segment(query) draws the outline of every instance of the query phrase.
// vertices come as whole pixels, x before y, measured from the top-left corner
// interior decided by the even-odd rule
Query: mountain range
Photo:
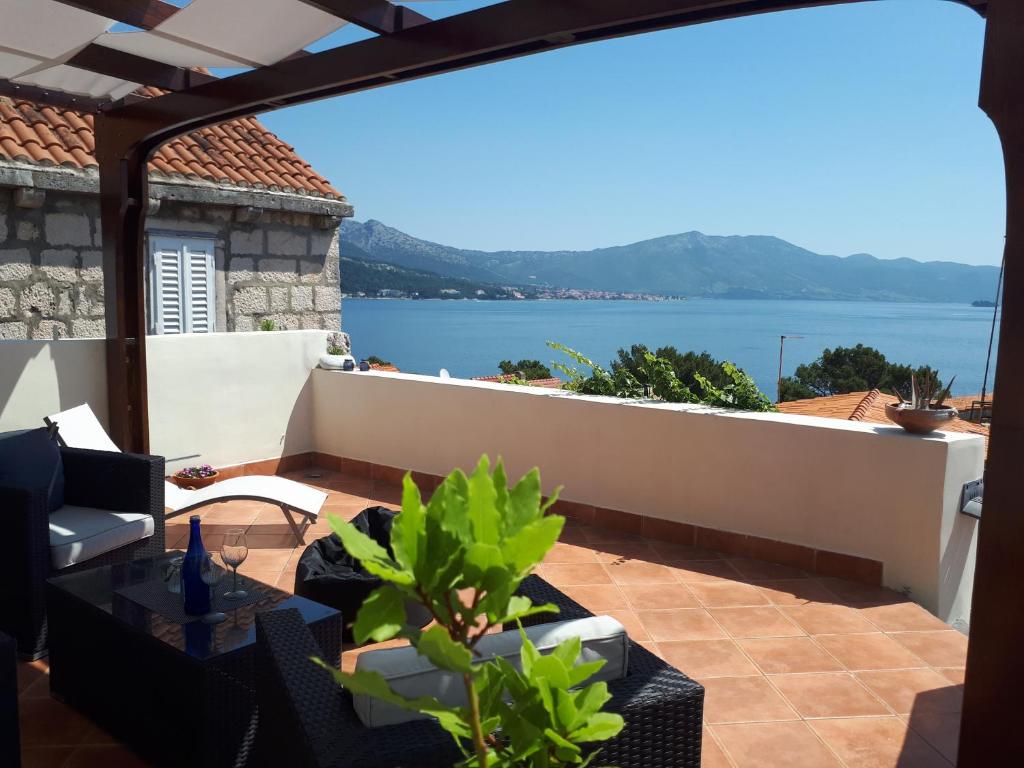
[[[348,248],[366,258],[408,269],[485,284],[644,293],[683,297],[913,301],[966,303],[995,296],[999,268],[938,261],[922,262],[906,258],[883,260],[864,253],[844,257],[818,254],[773,236],[713,236],[694,231],[587,251],[478,251],[457,248],[419,239],[372,219],[362,223],[346,219],[341,226],[342,256]]]

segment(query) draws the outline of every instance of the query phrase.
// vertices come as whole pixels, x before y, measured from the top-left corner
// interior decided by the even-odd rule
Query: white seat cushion
[[[561,641],[579,636],[583,645],[578,664],[603,659],[607,663],[585,683],[614,680],[625,676],[628,666],[628,638],[624,627],[612,617],[597,616],[588,618],[537,625],[525,628],[525,632],[541,653],[550,653]],[[408,698],[432,696],[448,706],[466,706],[465,688],[461,675],[437,668],[409,646],[400,648],[371,651],[359,654],[355,669],[377,671],[387,680],[392,690]],[[367,727],[376,727],[423,719],[428,716],[405,710],[367,695],[353,695],[356,714]],[[486,636],[476,645],[480,656],[484,660],[502,656],[519,669],[520,632],[516,629]]]
[[[49,515],[49,536],[52,568],[59,569],[80,563],[153,535],[154,523],[152,516],[142,513],[115,512],[97,509],[65,505]]]

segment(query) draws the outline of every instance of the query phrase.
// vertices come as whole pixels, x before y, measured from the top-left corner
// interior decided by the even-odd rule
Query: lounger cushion
[[[625,677],[628,666],[628,638],[624,627],[612,617],[597,616],[581,619],[536,625],[526,628],[525,632],[541,653],[548,653],[561,642],[572,637],[580,637],[582,644],[580,663],[604,659],[607,664],[586,682],[607,681]],[[357,659],[356,670],[377,671],[387,680],[392,690],[408,698],[432,696],[451,706],[466,706],[464,684],[461,675],[437,668],[411,647],[362,652]],[[367,695],[353,695],[353,703],[357,715],[367,727],[391,725],[424,718],[427,716],[405,710]],[[486,636],[476,646],[483,660],[502,656],[518,668],[521,639],[517,629]]]
[[[104,451],[121,452],[107,434],[88,404],[83,404],[49,416],[44,420],[49,424],[53,423],[57,424],[59,431],[59,439],[62,444],[69,447]]]
[[[51,437],[47,428],[42,427],[6,436],[0,439],[0,486],[11,486],[45,490],[48,498],[48,510],[53,511],[64,504],[64,471],[58,444]]]
[[[49,531],[51,564],[54,569],[59,569],[80,563],[153,535],[154,531],[154,520],[149,514],[118,512],[66,505],[49,514]]]

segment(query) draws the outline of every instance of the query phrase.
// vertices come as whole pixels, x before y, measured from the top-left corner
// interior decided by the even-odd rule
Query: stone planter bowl
[[[927,409],[913,408],[906,404],[900,404],[886,403],[885,408],[886,414],[889,419],[909,432],[916,434],[927,434],[941,428],[958,417],[958,412],[955,408],[948,406]]]
[[[173,477],[175,484],[182,488],[187,490],[192,489],[200,489],[205,488],[214,483],[218,480],[219,473],[215,471],[214,474],[208,477],[197,477],[191,478],[178,476],[176,473]]]

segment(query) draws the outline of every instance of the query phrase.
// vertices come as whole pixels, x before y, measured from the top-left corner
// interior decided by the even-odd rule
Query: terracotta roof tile
[[[531,386],[556,389],[561,389],[565,382],[556,376],[550,378],[531,380],[527,383]],[[516,377],[512,374],[500,374],[487,376],[473,377],[472,381],[478,381],[496,383],[503,383],[513,381]]]
[[[243,117],[220,125],[208,127],[175,139],[157,150],[150,162],[150,170],[169,176],[234,184],[238,186],[270,189],[340,200],[345,197],[279,138],[253,117]],[[70,109],[0,96],[0,161],[6,160],[86,169],[97,167],[92,115],[80,113]],[[146,87],[137,92],[143,96],[155,96],[161,94],[157,89]]]
[[[897,402],[896,396],[886,394],[876,389],[869,392],[859,392],[779,403],[777,407],[781,412],[794,414],[843,419],[888,425],[892,424],[885,412],[885,404]],[[943,428],[944,431],[979,435],[985,439],[986,456],[987,454],[990,429],[988,424],[979,424],[962,419],[955,419]],[[949,404],[959,408],[969,407],[971,401],[980,399],[980,395],[950,398]]]

